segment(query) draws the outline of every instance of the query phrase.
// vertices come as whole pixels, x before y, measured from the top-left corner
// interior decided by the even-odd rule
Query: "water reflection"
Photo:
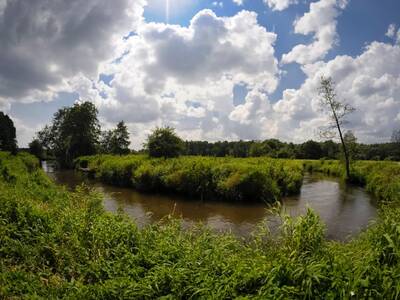
[[[84,182],[104,194],[104,204],[106,209],[114,212],[121,208],[141,226],[157,221],[170,214],[183,217],[186,226],[200,221],[218,231],[230,231],[237,235],[246,237],[262,221],[266,219],[273,219],[264,204],[257,204],[229,203],[218,201],[209,201],[189,200],[182,197],[139,193],[131,189],[111,186],[92,180],[81,174],[70,171],[57,171],[48,174],[57,182],[72,188]],[[375,202],[362,188],[346,185],[334,178],[314,174],[305,176],[300,195],[282,199],[282,209],[294,217],[305,213],[307,207],[312,207],[321,217],[327,226],[327,235],[329,239],[343,240],[359,232],[368,225],[369,221],[375,218],[376,214]]]

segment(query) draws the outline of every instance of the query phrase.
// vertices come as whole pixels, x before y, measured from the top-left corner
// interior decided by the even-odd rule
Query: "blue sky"
[[[0,64],[5,72],[0,72],[0,106],[15,119],[19,129],[19,143],[24,146],[32,139],[36,131],[51,120],[53,113],[60,107],[71,105],[78,100],[92,100],[99,108],[99,116],[104,128],[111,127],[121,118],[129,124],[133,147],[140,146],[147,132],[157,125],[172,125],[185,138],[210,140],[261,139],[273,137],[299,142],[312,138],[317,139],[314,129],[324,122],[315,105],[315,87],[318,74],[325,74],[333,77],[343,92],[341,96],[359,108],[349,127],[364,142],[387,142],[393,128],[400,125],[400,118],[398,61],[400,37],[400,0],[310,0],[244,0],[241,6],[232,0],[206,1],[169,0],[169,13],[167,25],[166,0],[117,0],[113,7],[105,0],[77,1],[82,3],[82,7],[68,18],[62,12],[77,9],[60,0],[55,0],[44,13],[39,4],[15,0],[5,4],[0,0],[0,23],[6,29],[0,37]],[[36,19],[49,18],[49,24],[56,23],[60,31],[52,31],[50,26],[42,28]],[[278,12],[266,2],[292,2]],[[196,41],[195,35],[207,30],[210,41]],[[242,12],[255,12],[257,16],[254,24],[252,15]],[[393,27],[392,34],[388,34],[389,25]],[[75,28],[75,33],[63,28]],[[372,106],[383,108],[373,111]]]

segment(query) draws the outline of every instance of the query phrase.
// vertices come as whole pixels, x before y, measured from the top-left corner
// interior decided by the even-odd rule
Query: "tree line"
[[[52,122],[40,131],[29,145],[29,151],[41,159],[56,158],[62,166],[67,167],[72,165],[74,159],[80,156],[103,153],[122,155],[137,152],[129,149],[129,133],[124,121],[119,122],[113,129],[102,131],[98,120],[96,107],[90,102],[84,102],[60,109],[54,114]],[[284,142],[277,139],[269,139],[262,141],[220,141],[216,142],[200,141],[183,141],[171,127],[162,127],[154,129],[147,139],[140,153],[146,153],[154,157],[175,157],[180,155],[207,156],[222,157],[226,156],[239,157],[259,157],[264,156],[276,158],[317,159],[341,159],[343,156],[342,145],[331,140],[320,142],[311,140],[298,144]],[[344,136],[351,158],[355,160],[395,160],[400,161],[400,129],[393,131],[391,143],[375,144],[363,144],[357,143],[356,138],[351,132],[347,132]],[[16,153],[17,148],[15,127],[10,117],[0,111],[0,150]]]
[[[248,157],[268,156],[273,158],[326,159],[344,159],[347,177],[350,178],[350,160],[400,160],[400,129],[393,131],[392,143],[367,145],[357,143],[357,139],[352,131],[344,131],[344,124],[346,124],[346,116],[355,110],[350,105],[337,99],[334,84],[331,78],[321,77],[319,90],[321,108],[327,112],[330,118],[325,127],[321,128],[321,136],[328,140],[321,142],[310,140],[302,144],[286,143],[274,138],[263,141],[240,141],[230,142],[226,141],[211,143],[204,141],[183,141],[171,127],[156,128],[149,134],[141,152],[146,152],[152,157],[175,157],[181,155],[190,155]],[[114,129],[102,131],[98,118],[98,110],[92,102],[78,102],[70,107],[63,107],[56,112],[51,123],[43,128],[29,145],[30,152],[42,159],[51,157],[56,158],[63,167],[71,167],[75,159],[80,156],[96,154],[100,153],[121,155],[131,153],[128,129],[123,120],[119,122]],[[16,132],[13,122],[8,116],[0,111],[0,150],[17,153]],[[340,143],[336,143],[331,139],[338,136]]]
[[[269,139],[262,141],[221,141],[212,143],[205,141],[188,141],[184,142],[184,155],[192,155],[215,156],[220,157],[224,156],[243,157],[257,157],[266,156],[274,158],[312,159],[338,159],[342,158],[341,144],[331,140],[320,142],[311,140],[298,144],[284,142],[277,139]],[[349,150],[352,158],[356,160],[400,160],[400,143],[391,142],[393,143],[373,144],[352,143]]]

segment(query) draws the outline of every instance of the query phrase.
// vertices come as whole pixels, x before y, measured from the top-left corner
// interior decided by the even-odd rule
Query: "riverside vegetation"
[[[93,176],[109,184],[132,187],[141,191],[160,192],[172,192],[194,197],[207,198],[215,197],[231,201],[262,201],[272,203],[284,196],[299,193],[301,186],[304,172],[321,172],[326,174],[344,178],[345,174],[342,163],[336,160],[299,160],[260,158],[230,158],[187,156],[171,159],[153,158],[143,155],[114,156],[110,155],[97,155],[77,158],[75,166],[87,168]],[[363,186],[379,200],[393,202],[400,202],[400,163],[385,161],[357,161],[352,164],[352,175],[351,182]]]
[[[399,203],[400,171],[398,165],[372,162],[355,166],[359,179],[382,200],[378,219],[357,238],[347,243],[328,241],[324,238],[324,226],[317,215],[310,210],[303,216],[296,219],[282,216],[283,222],[279,232],[272,236],[262,223],[251,239],[245,242],[227,234],[217,234],[200,225],[184,230],[179,220],[168,218],[139,230],[135,223],[121,213],[115,214],[103,211],[101,196],[82,186],[71,192],[56,185],[46,176],[32,156],[22,153],[15,156],[2,152],[0,158],[0,298],[19,298],[36,299],[47,298],[94,299],[152,299],[160,297],[167,299],[215,299],[238,298],[273,299],[347,299],[351,298],[394,299],[400,296],[400,212]],[[315,162],[305,161],[299,165],[309,169],[337,174],[341,173],[336,162]],[[291,162],[296,171],[298,167],[300,162]],[[285,167],[285,162],[278,162],[277,166]],[[143,157],[128,157],[139,160]]]
[[[145,155],[114,156],[110,155],[97,155],[78,158],[76,162],[76,167],[87,167],[94,176],[110,184],[132,187],[140,191],[161,192],[171,192],[199,198],[216,198],[231,201],[254,201],[275,202],[282,196],[299,193],[303,177],[303,168],[300,161],[280,160],[265,158],[222,158],[186,156],[177,158],[151,158]]]

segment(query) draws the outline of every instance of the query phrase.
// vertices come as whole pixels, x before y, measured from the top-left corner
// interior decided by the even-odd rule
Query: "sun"
[[[198,0],[148,0],[148,4],[146,10],[154,14],[163,19],[164,23],[170,23],[171,20],[181,17],[184,14],[189,10],[197,5]]]

